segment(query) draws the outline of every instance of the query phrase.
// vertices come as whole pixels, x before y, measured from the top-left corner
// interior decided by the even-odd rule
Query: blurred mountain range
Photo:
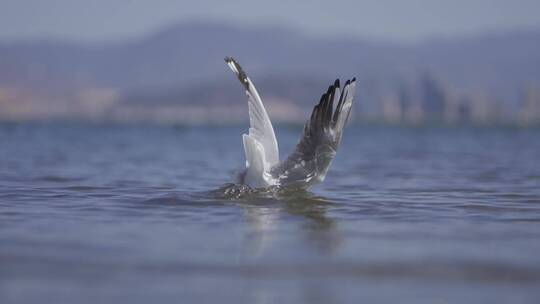
[[[314,37],[282,28],[250,28],[224,24],[190,23],[174,26],[136,40],[97,44],[86,44],[62,41],[18,41],[0,44],[0,120],[77,119],[125,121],[142,120],[188,123],[219,123],[247,120],[247,112],[241,88],[222,60],[230,54],[240,61],[257,86],[274,120],[292,122],[303,121],[326,88],[336,78],[358,77],[358,104],[355,115],[358,119],[396,122],[442,121],[452,123],[467,121],[486,123],[497,122],[538,123],[540,119],[540,30],[486,33],[464,37],[439,37],[412,44],[404,44],[347,37]]]

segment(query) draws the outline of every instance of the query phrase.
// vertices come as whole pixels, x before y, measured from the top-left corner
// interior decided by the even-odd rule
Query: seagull
[[[238,78],[245,90],[248,100],[250,128],[248,134],[243,134],[243,142],[246,160],[246,169],[239,174],[239,183],[255,189],[274,187],[294,187],[302,189],[306,189],[315,184],[323,181],[334,158],[342,137],[343,131],[350,114],[356,86],[356,77],[346,81],[341,90],[339,78],[334,82],[322,96],[318,104],[314,108],[310,117],[305,124],[302,135],[294,151],[283,161],[279,162],[279,151],[274,129],[260,97],[253,83],[236,60],[231,57],[226,57],[225,61]]]

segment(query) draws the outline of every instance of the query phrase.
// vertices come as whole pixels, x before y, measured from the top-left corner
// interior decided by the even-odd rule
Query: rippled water
[[[237,198],[224,194],[223,185],[233,180],[234,173],[244,162],[240,136],[245,127],[197,127],[99,126],[76,124],[0,124],[0,303],[165,303],[360,303],[396,302],[407,303],[538,303],[540,296],[540,129],[400,128],[352,126],[346,130],[342,146],[325,182],[308,193],[252,193]],[[300,128],[276,128],[283,156],[295,145]]]

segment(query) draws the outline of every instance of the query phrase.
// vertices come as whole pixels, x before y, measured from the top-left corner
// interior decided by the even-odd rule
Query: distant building
[[[418,87],[420,98],[422,108],[426,116],[425,118],[429,120],[433,120],[442,121],[443,116],[445,111],[446,101],[446,96],[445,91],[438,81],[430,74],[425,74],[421,79]]]
[[[382,104],[382,109],[383,121],[391,123],[401,123],[403,115],[402,110],[402,106],[399,97],[394,94],[388,94],[381,98]]]
[[[538,86],[530,85],[526,87],[523,98],[523,106],[520,112],[519,117],[519,123],[529,125],[532,124],[540,124],[540,89]]]

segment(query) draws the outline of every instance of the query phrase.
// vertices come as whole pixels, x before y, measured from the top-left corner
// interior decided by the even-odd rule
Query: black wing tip
[[[233,70],[237,75],[238,78],[245,88],[247,90],[249,90],[249,82],[247,78],[247,75],[242,68],[238,62],[231,56],[226,56],[224,59],[227,64],[231,64],[232,63],[236,69],[236,70],[237,71]]]
[[[351,84],[355,83],[356,81],[356,77],[351,78],[353,79],[348,79],[345,83],[344,87],[346,87],[350,85]]]
[[[326,95],[330,95],[333,90],[334,90],[334,86],[332,85],[330,85],[327,90]]]
[[[227,64],[228,64],[232,63],[239,71],[239,73],[242,69],[240,65],[236,60],[234,57],[230,56],[226,56],[224,59]]]
[[[334,83],[328,87],[327,92],[322,96],[325,97],[325,98],[329,96],[338,88],[340,88],[340,79],[338,78],[336,79],[335,79]]]
[[[334,84],[332,86],[335,88],[340,88],[340,80],[338,77],[336,80],[335,78]],[[346,86],[354,82],[356,82],[356,77],[354,77],[351,79],[346,80],[345,85]]]

